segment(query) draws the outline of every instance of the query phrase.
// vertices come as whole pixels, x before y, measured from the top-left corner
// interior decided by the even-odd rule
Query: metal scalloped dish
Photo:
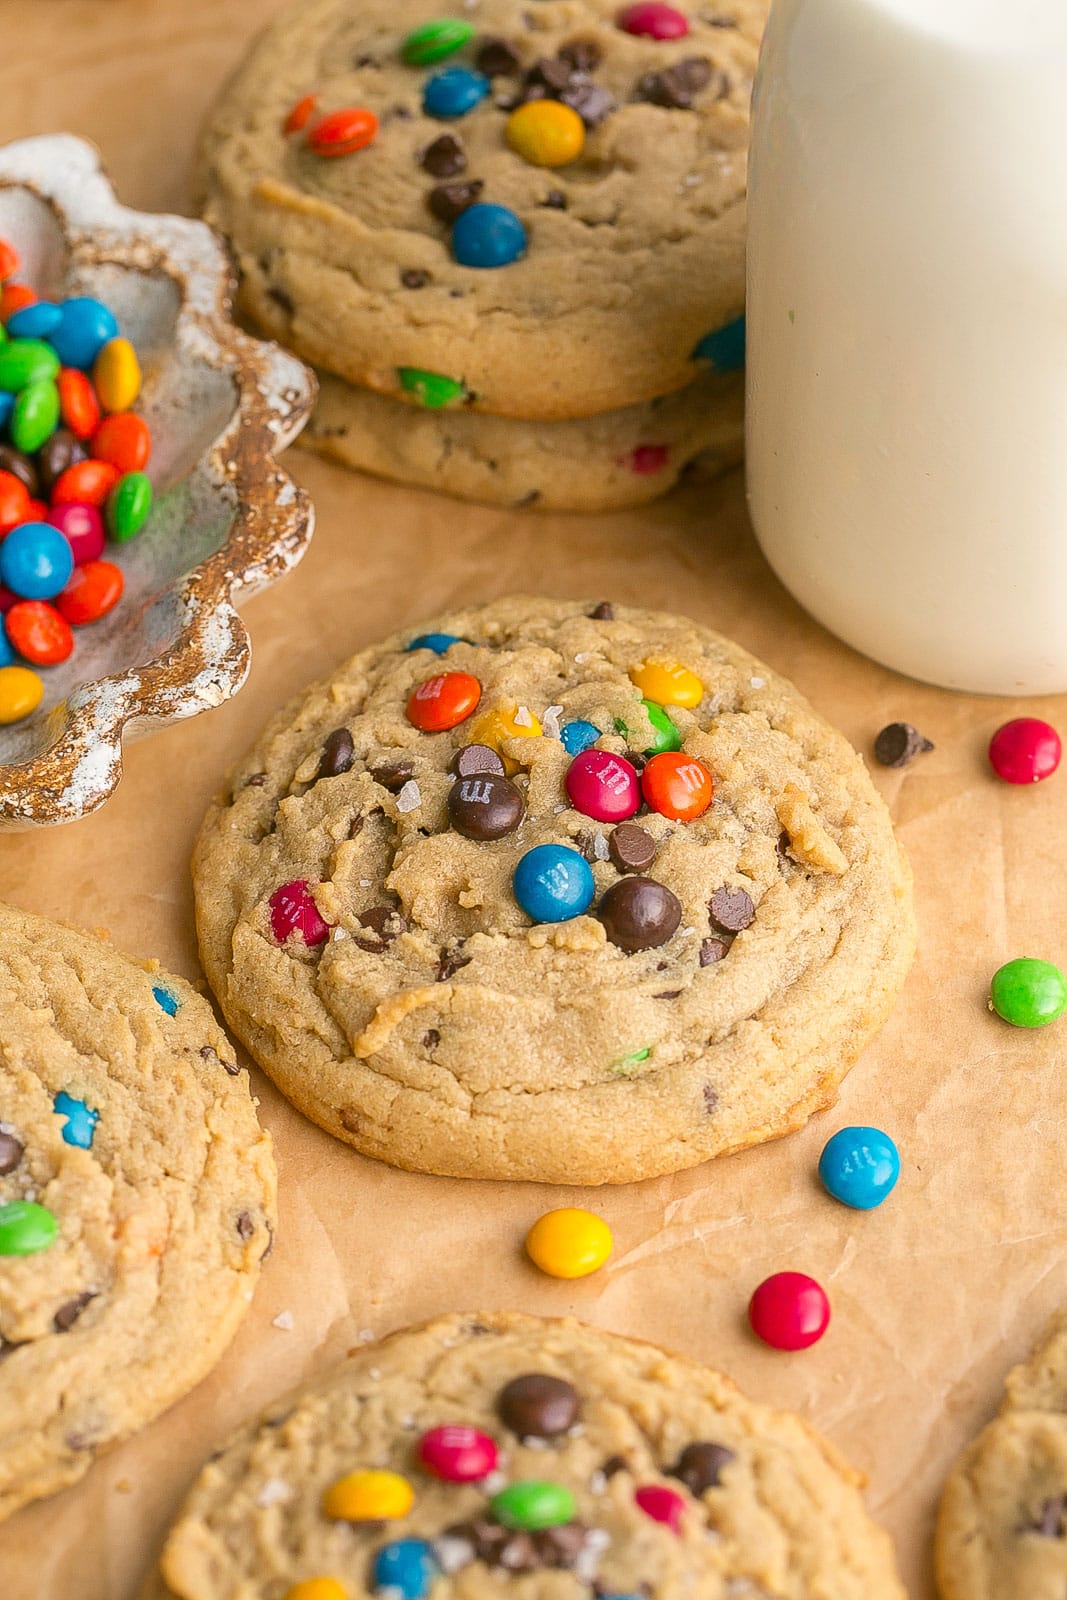
[[[0,148],[0,236],[14,243],[23,261],[20,276],[45,297],[87,293],[105,301],[138,351],[145,379],[139,406],[152,429],[154,510],[142,534],[116,557],[125,572],[123,603],[90,629],[81,630],[70,660],[44,671],[45,695],[39,710],[23,722],[0,728],[0,828],[13,829],[71,821],[100,807],[121,777],[123,739],[221,704],[241,687],[250,665],[250,642],[234,603],[288,573],[302,557],[314,529],[312,504],[274,459],[300,432],[314,400],[314,379],[303,365],[278,347],[248,338],[231,321],[232,272],[224,247],[205,224],[175,216],[142,214],[118,205],[92,146],[70,135],[33,138]]]

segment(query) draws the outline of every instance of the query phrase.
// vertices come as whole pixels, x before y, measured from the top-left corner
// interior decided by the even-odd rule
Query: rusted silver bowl
[[[0,235],[15,245],[23,259],[18,277],[47,297],[83,292],[105,300],[138,350],[145,378],[140,407],[153,432],[149,470],[157,499],[149,522],[136,541],[107,551],[124,569],[126,588],[122,603],[107,618],[76,632],[76,650],[65,664],[44,670],[45,696],[39,711],[24,722],[0,728],[0,829],[70,822],[102,805],[121,777],[122,740],[218,705],[239,690],[250,665],[250,643],[234,602],[282,576],[298,563],[312,535],[312,504],[274,459],[301,429],[314,399],[314,378],[300,362],[274,345],[253,340],[236,329],[231,319],[232,274],[224,248],[205,224],[179,217],[139,213],[118,204],[91,145],[67,135],[32,138],[0,148]]]

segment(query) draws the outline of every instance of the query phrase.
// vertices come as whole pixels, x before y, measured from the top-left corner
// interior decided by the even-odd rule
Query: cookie
[[[399,482],[426,487],[464,499],[549,511],[600,511],[640,505],[668,492],[696,459],[702,474],[710,476],[740,462],[743,438],[743,383],[741,374],[709,375],[674,395],[595,418],[539,423],[500,419],[464,411],[416,412],[394,400],[319,372],[320,396],[301,443],[348,466]]]
[[[744,290],[744,212],[749,95],[768,0],[717,0],[712,6],[652,7],[675,18],[676,38],[627,31],[617,0],[561,0],[527,7],[503,0],[449,6],[457,47],[413,65],[410,38],[441,14],[416,0],[297,0],[261,37],[224,91],[202,137],[198,196],[206,217],[230,238],[241,273],[241,304],[259,326],[307,359],[358,385],[418,401],[430,388],[457,404],[505,417],[564,419],[628,407],[688,385],[709,364],[736,365]],[[582,152],[559,167],[538,165],[539,149],[510,119],[540,98],[534,117],[571,126]]]
[[[306,1114],[365,1153],[407,1168],[446,1174],[596,1184],[667,1173],[790,1131],[834,1099],[839,1080],[888,1011],[914,952],[909,873],[861,759],[785,681],[728,640],[685,618],[625,607],[515,597],[456,612],[360,653],[278,713],[206,818],[195,850],[194,879],[203,965],[231,1026],[282,1090]]]
[[[546,1600],[644,1596],[651,1600],[812,1600],[904,1600],[888,1537],[871,1522],[859,1492],[860,1477],[798,1417],[749,1402],[727,1378],[655,1348],[579,1324],[503,1313],[447,1316],[359,1351],[342,1367],[278,1404],[239,1434],[200,1475],[166,1541],[161,1563],[166,1589],[180,1600],[285,1600],[314,1578],[335,1580],[316,1594],[350,1600],[385,1592],[444,1600],[516,1595]],[[382,1508],[387,1521],[360,1520]]]
[[[259,1127],[247,1080],[209,1006],[185,981],[122,956],[102,940],[0,905],[0,1517],[81,1478],[102,1448],[136,1431],[192,1388],[214,1366],[246,1311],[275,1225],[275,1173],[269,1135]]]
[[[1059,1313],[1031,1358],[1009,1374],[1000,1414],[961,1455],[948,1478],[939,1513],[936,1548],[938,1584],[944,1600],[1060,1600],[1067,1591],[1067,1313]]]

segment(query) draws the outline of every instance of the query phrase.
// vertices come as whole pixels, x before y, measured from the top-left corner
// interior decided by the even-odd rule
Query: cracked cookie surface
[[[0,1517],[81,1478],[103,1447],[132,1433],[190,1390],[215,1364],[246,1311],[275,1223],[275,1175],[269,1135],[259,1127],[247,1080],[208,1003],[183,980],[123,957],[102,940],[0,904],[0,1398]],[[28,1252],[5,1254],[13,1242]]]
[[[671,1171],[786,1133],[834,1098],[839,1081],[890,1008],[914,951],[909,871],[862,761],[785,680],[709,628],[660,612],[516,597],[452,613],[434,623],[448,649],[409,648],[415,629],[360,653],[278,713],[204,822],[193,861],[203,965],[231,1026],[286,1095],[311,1118],[367,1154],[413,1169],[447,1174],[579,1183],[622,1182]],[[642,802],[630,834],[579,809],[567,786],[577,725],[605,759],[654,794],[642,753],[658,741],[681,746],[674,760],[714,789],[713,803],[689,822]],[[592,889],[592,903],[568,920],[532,922],[513,892],[514,869],[540,845],[559,852]],[[460,749],[488,741],[512,776],[489,787],[502,806],[493,837],[470,837],[456,804],[452,766]],[[450,731],[421,732],[405,711],[415,690],[442,675],[480,700]],[[632,678],[666,664],[691,704],[655,705]],[[611,892],[636,878],[654,888]]]

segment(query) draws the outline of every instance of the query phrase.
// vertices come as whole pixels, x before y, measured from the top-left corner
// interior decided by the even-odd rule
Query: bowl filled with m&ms
[[[314,383],[297,359],[238,333],[229,318],[230,268],[221,246],[204,225],[174,217],[148,217],[119,207],[89,145],[66,136],[21,141],[0,151],[0,827],[72,820],[102,803],[119,779],[123,734],[194,714],[234,694],[248,670],[249,640],[232,604],[234,590],[251,591],[293,567],[311,535],[311,506],[272,458],[303,426]]]

